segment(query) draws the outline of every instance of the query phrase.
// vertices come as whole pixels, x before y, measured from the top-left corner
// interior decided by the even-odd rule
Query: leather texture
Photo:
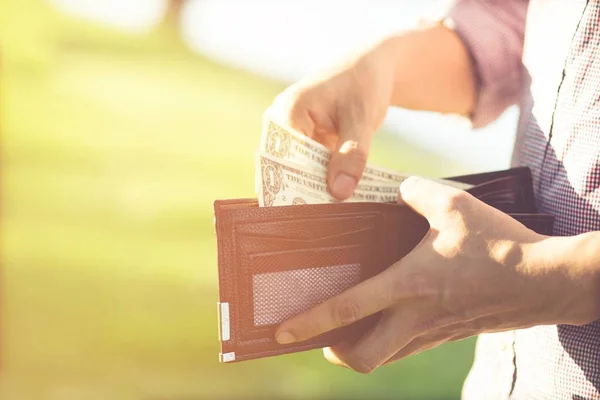
[[[326,347],[342,340],[357,340],[380,316],[375,315],[351,325],[301,343],[280,346],[274,339],[275,328],[284,320],[317,304],[378,273],[403,257],[419,243],[429,228],[427,221],[407,207],[397,203],[345,203],[267,207],[259,207],[256,199],[215,200],[214,206],[218,256],[219,284],[219,324],[221,344],[220,362],[236,362]],[[446,178],[474,185],[468,192],[488,204],[510,215],[532,230],[548,235],[552,234],[553,216],[537,213],[530,171],[526,168],[513,168],[507,170]]]

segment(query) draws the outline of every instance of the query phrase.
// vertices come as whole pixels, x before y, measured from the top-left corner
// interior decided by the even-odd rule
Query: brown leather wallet
[[[219,274],[219,326],[221,346],[220,362],[236,362],[326,347],[342,340],[358,339],[380,316],[374,315],[353,324],[300,343],[281,345],[274,340],[275,329],[281,322],[334,296],[364,280],[377,274],[404,256],[418,244],[429,228],[427,221],[404,205],[393,203],[347,203],[259,207],[256,199],[229,199],[214,202]],[[543,234],[551,234],[553,223],[552,215],[537,213],[529,168],[513,168],[507,170],[452,177],[447,179],[474,185],[468,192],[488,204],[508,214],[529,228]]]

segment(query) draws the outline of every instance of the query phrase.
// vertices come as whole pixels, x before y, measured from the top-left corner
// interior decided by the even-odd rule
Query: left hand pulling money
[[[599,318],[599,305],[593,301],[595,280],[590,279],[591,270],[585,268],[584,255],[589,238],[584,235],[569,238],[547,237],[533,232],[509,216],[489,206],[463,191],[420,178],[408,178],[401,184],[399,198],[429,221],[430,229],[418,246],[402,259],[378,275],[281,324],[276,331],[276,340],[281,343],[302,341],[377,313],[382,312],[379,322],[356,343],[344,343],[325,349],[327,360],[362,373],[368,373],[383,365],[444,343],[483,333],[548,324],[585,324]],[[572,254],[582,254],[581,259]]]

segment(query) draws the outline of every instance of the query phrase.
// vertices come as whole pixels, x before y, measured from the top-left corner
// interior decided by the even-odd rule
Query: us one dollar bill
[[[325,146],[288,126],[269,115],[265,115],[263,121],[263,130],[259,147],[256,157],[255,188],[260,206],[272,206],[340,202],[330,194],[327,184],[327,170],[331,157],[331,151]],[[392,202],[397,200],[400,184],[411,175],[368,164],[365,169],[352,197],[346,201]],[[473,186],[450,180],[432,179],[439,182],[465,190]]]
[[[271,206],[329,203],[340,202],[329,193],[325,174],[318,170],[309,170],[300,165],[263,153],[258,156],[258,167],[260,174],[257,187],[259,203],[260,207]],[[399,187],[393,184],[381,185],[374,184],[372,185],[359,182],[354,194],[348,201],[353,202],[363,201],[382,202],[391,202],[397,200]]]
[[[275,157],[303,165],[317,167],[326,170],[328,166],[331,156],[331,152],[328,148],[314,140],[290,128],[276,122],[273,120],[269,119],[264,122],[265,124],[261,141],[261,146],[260,150]],[[373,166],[368,164],[365,168],[362,179],[380,181],[386,181],[400,183],[408,177],[409,175],[399,173],[395,171]]]
[[[260,151],[280,159],[286,160],[301,165],[326,170],[328,166],[331,156],[331,151],[325,146],[290,127],[284,125],[271,118],[265,118],[263,122],[263,134],[261,138]],[[398,172],[393,170],[378,166],[366,164],[361,180],[369,181],[390,182],[400,184],[411,175]],[[436,179],[428,178],[435,181],[464,190],[472,187],[472,185],[444,179]]]

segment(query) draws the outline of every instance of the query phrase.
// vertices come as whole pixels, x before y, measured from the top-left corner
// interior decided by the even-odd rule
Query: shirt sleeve
[[[478,92],[475,108],[470,118],[474,128],[483,127],[498,118],[509,106],[517,103],[521,90],[523,68],[522,63],[523,46],[528,4],[528,0],[456,0],[446,9],[444,23],[456,32],[465,45],[472,59],[475,69]]]

